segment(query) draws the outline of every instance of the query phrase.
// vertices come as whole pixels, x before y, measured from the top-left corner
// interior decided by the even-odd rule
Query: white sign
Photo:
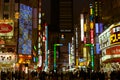
[[[0,53],[0,63],[5,63],[10,64],[8,63],[13,63],[17,62],[17,56],[15,54],[11,53],[10,54],[8,53]]]
[[[110,46],[110,38],[109,40],[110,36],[110,32],[109,27],[108,29],[104,31],[104,32],[99,35],[99,40],[100,48],[101,50],[109,46]]]

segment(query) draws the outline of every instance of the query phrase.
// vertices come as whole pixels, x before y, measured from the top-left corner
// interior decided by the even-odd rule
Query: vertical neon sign
[[[42,17],[41,12],[41,0],[39,0],[38,9],[39,7],[38,12],[38,53],[39,59],[38,66],[41,67],[42,67],[42,49],[41,48],[42,44],[42,40],[41,27],[41,15]]]
[[[56,44],[54,44],[54,73],[56,69]]]
[[[90,4],[90,43],[93,44],[94,44],[94,15],[93,6],[94,5]],[[94,46],[90,46],[90,49],[91,53],[90,51],[91,55],[91,66],[93,71],[94,69]]]
[[[95,16],[95,30],[96,34],[95,32],[96,36],[95,34],[96,38],[96,54],[100,54],[100,46],[98,38],[99,33],[100,34],[102,27],[100,27],[101,23],[100,24],[101,20],[101,1],[95,1],[95,14],[94,12]]]
[[[76,38],[72,37],[71,50],[70,59],[71,57],[70,62],[70,66],[73,67],[75,66],[75,45],[74,41],[75,43],[75,39]]]
[[[68,43],[68,50],[69,62],[69,68],[71,68],[70,62],[70,58],[71,50],[71,43]]]
[[[45,42],[45,67],[48,68],[48,27],[46,23],[45,25],[45,39],[46,37]]]
[[[91,62],[92,70],[94,70],[94,47],[93,46],[89,47],[91,48]]]
[[[96,54],[100,54],[100,52],[99,45],[100,47],[99,43],[98,36],[100,32],[99,27],[100,24],[99,23],[95,23],[95,27],[96,31],[95,29],[96,33]]]
[[[86,22],[84,25],[84,44],[86,44],[86,37],[87,25],[86,23],[87,23],[87,20]]]
[[[76,66],[78,66],[78,29],[76,27],[76,33],[75,31],[76,39]],[[83,30],[83,32],[84,32],[84,31]]]
[[[81,21],[80,19],[80,25],[81,23],[80,27],[81,25],[81,41],[84,41],[84,15],[82,13],[80,16]]]

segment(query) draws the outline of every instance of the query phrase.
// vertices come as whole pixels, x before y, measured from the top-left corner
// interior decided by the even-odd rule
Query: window
[[[9,17],[9,15],[8,14],[5,14],[4,13],[3,18],[8,19]]]
[[[4,7],[4,11],[9,11],[9,5],[5,5]]]
[[[15,0],[15,3],[19,3],[19,0]]]
[[[8,0],[4,0],[5,3],[8,3],[10,1]]]

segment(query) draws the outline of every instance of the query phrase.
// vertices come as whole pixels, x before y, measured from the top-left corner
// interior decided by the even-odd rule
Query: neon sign
[[[120,25],[116,25],[118,26],[115,26],[110,29],[110,34],[111,32],[110,37],[110,44],[114,44],[120,42]]]
[[[114,44],[120,42],[120,33],[115,33],[111,35],[110,36],[110,44]]]

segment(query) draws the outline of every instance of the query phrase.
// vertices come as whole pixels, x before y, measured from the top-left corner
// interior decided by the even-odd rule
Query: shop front
[[[103,68],[107,70],[116,70],[120,68],[120,45],[115,45],[117,46],[113,46],[106,49],[102,52],[103,54],[102,55],[103,57],[101,59],[101,63]]]
[[[116,70],[120,68],[120,23],[115,23],[117,24],[112,24],[109,28],[99,35],[99,40],[101,53],[101,57],[100,62],[101,60],[100,65],[101,63],[101,68],[108,71],[109,69],[109,71],[112,70]]]
[[[31,63],[32,57],[31,55],[22,55],[22,54],[18,56],[19,59],[17,65],[18,63],[17,70],[23,71],[27,73],[29,72],[27,71],[29,71],[31,67]]]

